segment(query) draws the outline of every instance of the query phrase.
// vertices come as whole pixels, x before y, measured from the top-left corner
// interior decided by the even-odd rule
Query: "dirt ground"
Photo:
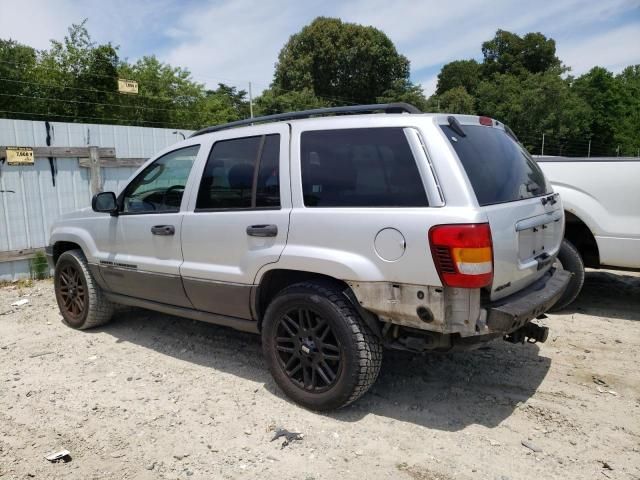
[[[454,479],[640,479],[640,275],[589,271],[583,293],[573,307],[542,322],[552,328],[548,342],[541,345],[512,345],[499,340],[478,351],[443,355],[414,355],[387,351],[380,377],[372,391],[351,407],[327,415],[304,410],[283,397],[264,366],[258,337],[219,327],[140,310],[120,313],[110,325],[82,333],[62,325],[50,281],[38,281],[32,287],[6,286],[0,288],[0,479],[85,479],[205,479],[226,478],[447,480]],[[283,448],[281,439],[271,442],[276,426],[305,435]],[[49,463],[43,455],[62,449],[70,450],[72,460],[66,463]],[[28,304],[14,308],[10,303],[27,298]]]

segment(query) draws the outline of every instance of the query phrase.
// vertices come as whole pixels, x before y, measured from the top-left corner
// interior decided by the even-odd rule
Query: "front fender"
[[[69,242],[77,244],[82,250],[87,259],[91,263],[96,263],[97,261],[96,255],[97,249],[95,242],[87,230],[77,226],[63,225],[54,225],[51,231],[50,238],[50,245],[53,246],[58,242]]]

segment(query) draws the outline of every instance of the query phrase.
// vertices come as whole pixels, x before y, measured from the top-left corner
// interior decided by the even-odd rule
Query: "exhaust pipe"
[[[504,340],[514,344],[519,343],[525,344],[525,342],[530,343],[543,343],[547,340],[549,331],[548,327],[543,327],[531,322],[529,323],[505,336],[504,335]]]

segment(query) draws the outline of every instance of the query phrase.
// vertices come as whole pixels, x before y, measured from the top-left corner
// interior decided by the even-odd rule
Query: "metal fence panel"
[[[48,243],[49,230],[52,223],[58,216],[90,205],[91,196],[89,168],[80,167],[78,158],[56,158],[52,161],[46,158],[36,158],[34,166],[10,166],[6,163],[0,163],[0,253],[42,248]],[[76,147],[95,146],[115,149],[118,158],[147,158],[183,138],[176,130],[129,126],[49,122],[49,146],[47,142],[47,123],[43,121],[0,119],[0,146],[53,147]],[[136,167],[110,167],[101,169],[104,190],[119,191],[135,171]],[[29,276],[29,260],[22,259],[10,261],[0,261],[0,281],[13,280]],[[192,131],[180,130],[187,137]]]

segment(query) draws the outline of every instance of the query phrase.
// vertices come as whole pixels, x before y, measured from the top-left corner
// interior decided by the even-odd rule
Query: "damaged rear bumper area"
[[[397,284],[365,284],[361,282],[354,282],[350,285],[358,297],[358,303],[366,311],[382,321],[380,335],[386,347],[417,352],[463,350],[474,348],[494,339],[501,338],[516,343],[527,341],[534,342],[545,342],[549,330],[530,322],[535,318],[539,317],[555,304],[567,288],[571,273],[551,267],[543,276],[521,291],[495,302],[481,302],[480,289],[469,289],[430,287]]]
[[[531,320],[543,314],[556,303],[567,288],[571,276],[569,272],[552,268],[541,278],[525,289],[501,300],[483,307],[487,310],[486,326],[489,331],[507,334],[511,333],[523,327]]]

